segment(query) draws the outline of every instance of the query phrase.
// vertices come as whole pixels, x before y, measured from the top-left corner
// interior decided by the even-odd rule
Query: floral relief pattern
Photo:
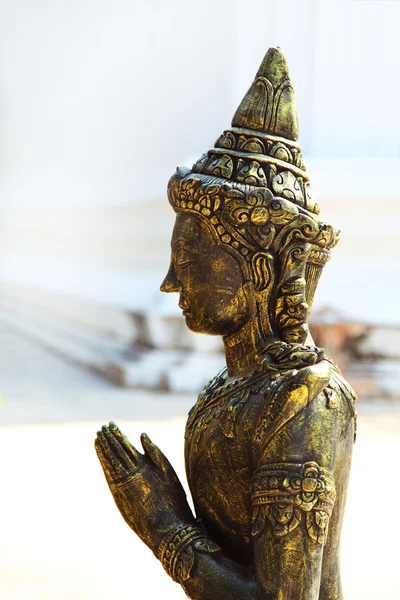
[[[327,537],[329,519],[331,515],[335,500],[335,488],[332,474],[327,470],[322,468],[315,462],[311,461],[303,464],[284,463],[272,464],[261,467],[254,472],[252,487],[253,523],[252,533],[255,537],[261,533],[267,521],[271,523],[275,536],[283,536],[294,530],[301,522],[304,514],[307,532],[312,539],[320,544],[325,544]]]

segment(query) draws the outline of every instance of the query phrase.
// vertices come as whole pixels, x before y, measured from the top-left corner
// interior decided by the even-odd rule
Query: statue
[[[356,418],[354,393],[337,367],[313,342],[306,323],[320,275],[340,232],[318,219],[319,206],[313,201],[300,147],[296,144],[298,129],[294,93],[284,55],[278,47],[269,49],[252,84],[233,117],[232,128],[224,132],[213,147],[191,169],[179,168],[169,181],[168,198],[176,214],[170,268],[160,290],[176,293],[188,327],[196,332],[223,336],[227,366],[208,383],[189,414],[185,436],[186,472],[197,516],[191,512],[183,489],[168,459],[144,433],[141,438],[144,454],[137,451],[113,422],[98,432],[95,447],[113,497],[125,521],[161,561],[168,574],[182,586],[188,597],[198,600],[257,599],[302,600],[342,600],[339,558],[339,541],[347,491]]]

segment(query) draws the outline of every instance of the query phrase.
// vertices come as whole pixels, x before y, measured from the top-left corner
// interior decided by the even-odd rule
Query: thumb
[[[173,469],[171,465],[168,460],[159,448],[149,438],[146,433],[142,433],[140,438],[144,450],[146,454],[158,469],[165,473],[165,474],[173,472]]]

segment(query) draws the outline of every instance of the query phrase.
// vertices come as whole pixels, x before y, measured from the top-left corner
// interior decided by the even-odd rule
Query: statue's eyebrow
[[[192,253],[196,253],[196,247],[186,239],[184,238],[179,238],[174,242],[173,247],[173,251],[176,251],[175,252],[181,248],[188,252]]]

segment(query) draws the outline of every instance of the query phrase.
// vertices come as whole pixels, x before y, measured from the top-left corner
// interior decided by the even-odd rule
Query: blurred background
[[[285,52],[296,91],[302,148],[323,219],[342,229],[342,238],[323,274],[317,293],[311,323],[315,339],[340,365],[359,395],[360,426],[343,541],[344,588],[350,600],[399,600],[400,585],[396,577],[398,524],[378,515],[381,509],[367,499],[375,493],[372,472],[380,478],[380,504],[386,501],[384,480],[391,498],[400,488],[393,475],[400,448],[400,324],[399,299],[400,51],[400,1],[377,0],[214,0],[192,1],[130,0],[0,0],[0,454],[1,480],[0,600],[104,599],[126,594],[168,599],[185,597],[179,587],[169,581],[149,551],[131,534],[114,507],[91,444],[97,428],[109,419],[118,419],[135,441],[145,429],[183,474],[183,432],[185,417],[205,382],[224,364],[220,340],[191,334],[186,328],[174,295],[162,295],[158,288],[168,267],[170,238],[175,217],[166,197],[166,186],[177,165],[191,166],[230,124],[233,113],[251,82],[268,47],[279,44]]]

